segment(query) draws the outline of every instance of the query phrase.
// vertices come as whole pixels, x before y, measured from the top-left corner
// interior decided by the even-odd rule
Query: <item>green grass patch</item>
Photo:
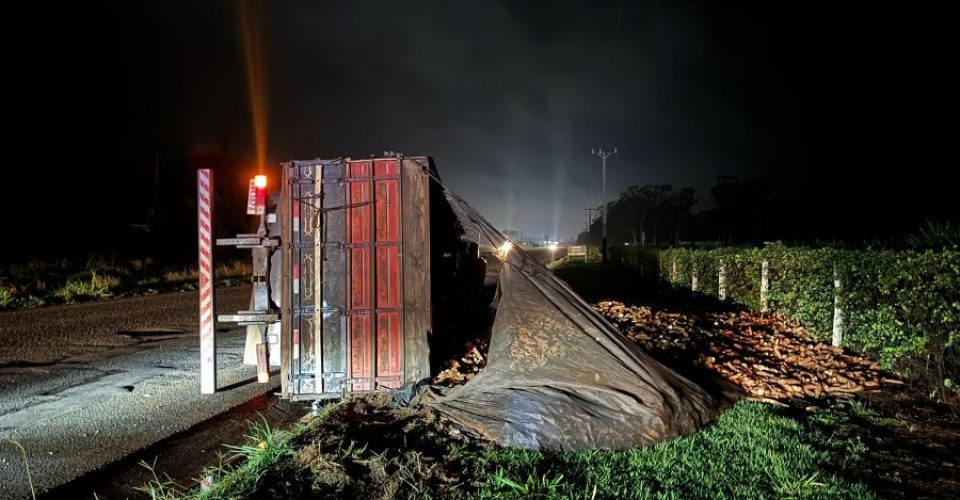
[[[832,472],[843,468],[845,444],[823,432],[779,413],[773,406],[752,402],[741,402],[722,414],[715,423],[700,432],[643,449],[618,451],[548,452],[495,449],[479,454],[474,474],[482,481],[477,495],[484,498],[523,497],[531,495],[550,498],[664,498],[872,498],[876,495],[862,483],[850,482]]]
[[[432,416],[371,405],[358,397],[330,406],[323,416],[288,433],[279,433],[262,424],[255,426],[246,445],[230,449],[244,456],[243,464],[228,471],[218,470],[220,479],[210,490],[185,493],[183,498],[572,498],[851,498],[864,499],[878,496],[857,479],[849,467],[866,451],[851,438],[834,436],[822,422],[795,420],[778,408],[755,402],[739,402],[701,432],[642,449],[547,452],[498,448],[488,444],[455,440],[438,431]],[[171,498],[167,489],[154,492],[153,498]]]

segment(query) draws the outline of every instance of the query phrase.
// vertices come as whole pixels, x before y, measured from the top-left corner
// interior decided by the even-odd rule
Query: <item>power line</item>
[[[616,52],[618,40],[620,32],[623,9],[624,4],[623,0],[621,0],[619,7],[617,20],[611,54],[605,73],[605,77],[609,76],[610,70],[615,59]]]

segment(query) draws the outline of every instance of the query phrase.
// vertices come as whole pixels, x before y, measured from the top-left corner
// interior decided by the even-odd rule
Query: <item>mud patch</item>
[[[49,368],[59,364],[65,358],[61,358],[54,361],[45,362],[13,361],[0,364],[0,374],[15,373],[36,373],[43,374],[51,372]]]
[[[453,496],[464,486],[463,472],[468,468],[449,448],[450,441],[441,439],[433,413],[390,407],[390,395],[376,394],[353,397],[332,406],[324,417],[310,423],[311,430],[293,443],[294,453],[289,462],[273,469],[253,497],[291,498],[309,491],[312,498],[397,498],[414,497],[426,491],[444,491]]]

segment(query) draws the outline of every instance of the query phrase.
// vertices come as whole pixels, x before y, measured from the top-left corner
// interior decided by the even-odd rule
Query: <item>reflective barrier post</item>
[[[213,206],[213,172],[209,169],[198,169],[198,217],[199,321],[201,394],[213,394],[216,390],[216,350],[214,306],[215,302],[211,226]]]

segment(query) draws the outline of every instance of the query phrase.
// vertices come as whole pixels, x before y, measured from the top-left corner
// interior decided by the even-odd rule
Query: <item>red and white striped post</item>
[[[198,169],[198,224],[199,292],[199,321],[201,394],[212,394],[216,392],[216,364],[214,275],[211,226],[213,210],[213,173],[211,169]]]

